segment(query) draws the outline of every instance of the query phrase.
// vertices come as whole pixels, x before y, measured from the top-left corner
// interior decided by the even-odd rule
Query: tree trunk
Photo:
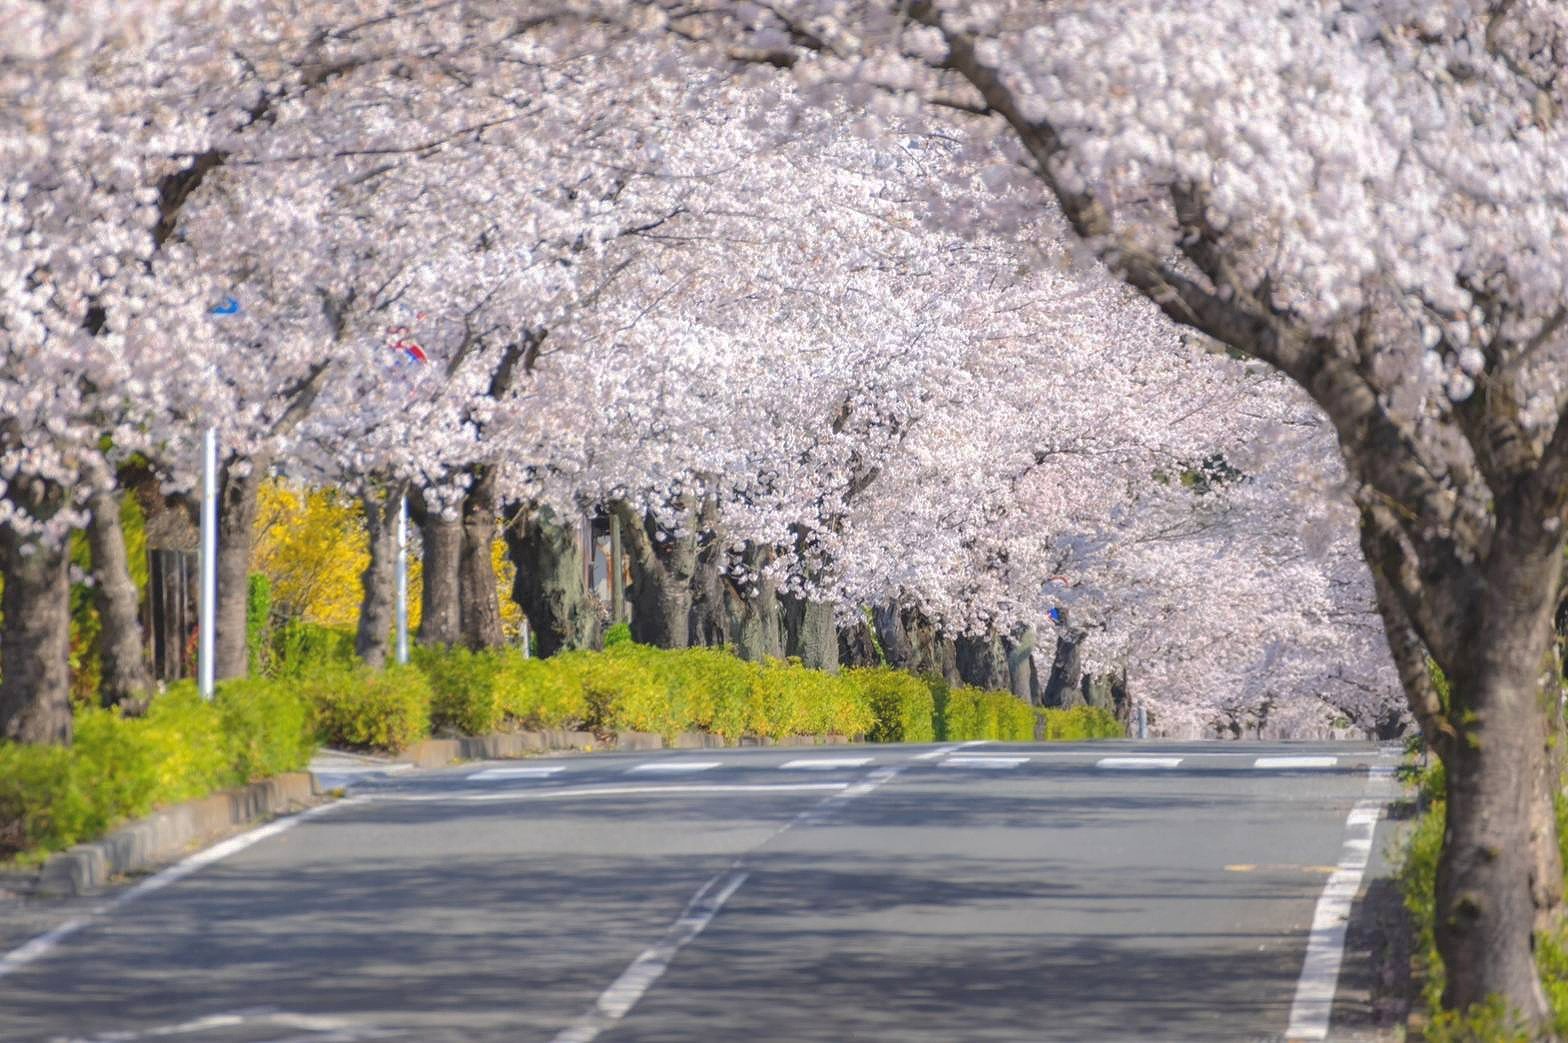
[[[420,529],[421,545],[421,620],[417,638],[421,645],[443,647],[456,645],[461,637],[461,620],[459,570],[463,536],[461,522],[454,518],[446,518],[438,511],[429,509],[420,496],[410,502]]]
[[[496,502],[494,473],[488,468],[481,468],[463,503],[459,568],[459,617],[463,643],[473,650],[500,647],[504,642],[499,609],[499,600],[493,553],[498,511]]]
[[[1081,688],[1082,672],[1082,656],[1081,645],[1084,634],[1068,629],[1057,641],[1050,675],[1046,683],[1043,698],[1043,706],[1054,708],[1069,708],[1084,704]]]
[[[139,614],[139,594],[129,569],[118,496],[113,490],[99,490],[89,498],[87,536],[93,562],[94,596],[100,620],[99,650],[102,667],[101,696],[104,706],[110,706],[143,695],[152,687],[151,675],[144,658],[144,643]]]
[[[805,666],[834,673],[839,670],[837,632],[832,605],[824,602],[810,601],[788,596],[783,596],[784,649],[787,656],[798,657]]]
[[[376,668],[385,667],[389,657],[396,599],[397,528],[401,501],[401,488],[391,488],[366,493],[362,498],[368,538],[369,561],[361,576],[362,598],[356,637],[356,653],[366,664]]]
[[[697,564],[697,540],[694,510],[687,510],[687,522],[681,535],[662,528],[651,514],[640,516],[623,503],[614,507],[622,519],[622,537],[629,553],[632,571],[631,598],[632,612],[631,629],[635,641],[664,648],[683,648],[689,646],[692,586]]]
[[[1003,639],[1003,647],[1006,659],[1009,686],[1014,695],[1032,704],[1039,702],[1040,688],[1033,659],[1036,642],[1036,633],[1033,627],[1022,627],[1015,631],[1014,636]]]
[[[22,743],[67,745],[71,742],[73,725],[69,693],[68,653],[70,628],[68,558],[64,548],[18,535],[8,526],[0,525],[0,569],[5,581],[0,606],[0,737]]]
[[[271,464],[266,456],[247,458],[238,456],[229,459],[221,468],[217,512],[215,678],[222,679],[244,676],[248,671],[247,626],[248,584],[254,531],[258,510],[259,489]]]
[[[546,507],[514,519],[503,529],[508,555],[516,570],[512,596],[524,613],[537,640],[539,655],[548,657],[564,650],[598,647],[600,640],[598,610],[586,587],[583,555],[575,524],[563,524],[552,510]]]
[[[734,594],[726,574],[730,565],[728,549],[715,533],[701,543],[696,560],[692,589],[692,604],[689,625],[690,642],[695,646],[716,647],[731,646],[735,643],[729,601]]]
[[[742,561],[748,572],[756,577],[755,581],[748,579],[738,586],[733,576],[724,576],[721,581],[725,598],[727,625],[736,654],[746,660],[782,659],[785,655],[782,607],[774,581],[764,577],[763,572],[774,557],[773,549],[747,544]]]
[[[867,667],[879,665],[880,659],[869,623],[863,619],[853,624],[839,629],[839,660],[842,665],[849,667]]]
[[[940,677],[950,684],[962,683],[958,670],[955,644],[944,637],[933,623],[915,608],[885,605],[874,608],[873,619],[889,665],[923,675]]]
[[[965,683],[986,690],[1010,690],[1009,664],[999,636],[993,631],[988,631],[981,635],[961,635],[956,642],[959,673]]]
[[[1558,697],[1555,678],[1543,677],[1552,652],[1552,616],[1561,577],[1562,549],[1556,538],[1534,540],[1513,521],[1506,503],[1499,505],[1497,533],[1455,662],[1444,664],[1450,682],[1453,716],[1461,729],[1457,740],[1443,745],[1447,781],[1446,836],[1437,871],[1436,939],[1447,973],[1444,1007],[1461,1010],[1495,995],[1504,997],[1535,1025],[1549,1024],[1549,1009],[1534,960],[1534,933],[1556,928],[1562,906],[1562,867],[1556,842],[1553,795],[1558,783],[1547,748],[1556,708],[1542,705]]]

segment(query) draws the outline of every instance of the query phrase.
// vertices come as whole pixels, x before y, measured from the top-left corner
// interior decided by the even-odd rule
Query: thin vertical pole
[[[612,625],[621,623],[625,617],[624,600],[622,548],[622,537],[619,517],[612,512],[610,516],[610,548],[609,581]]]
[[[408,618],[408,509],[407,496],[405,491],[400,498],[397,528],[396,581],[396,662],[401,665],[409,661]]]
[[[214,691],[215,618],[217,585],[216,561],[217,539],[217,431],[210,426],[204,433],[203,448],[203,493],[201,515],[201,551],[200,555],[201,581],[199,604],[199,691],[204,698],[211,699]]]

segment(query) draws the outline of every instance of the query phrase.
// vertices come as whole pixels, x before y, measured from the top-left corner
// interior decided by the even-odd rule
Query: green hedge
[[[1084,705],[1068,709],[1042,709],[1038,711],[1042,721],[1042,737],[1048,741],[1078,741],[1105,738],[1125,737],[1126,731],[1113,713],[1102,708]]]
[[[943,740],[961,740],[1032,741],[1035,737],[1036,712],[1033,707],[1009,692],[990,691],[968,686],[950,688],[939,679],[929,679],[936,702],[938,719],[938,737]]]
[[[0,862],[22,855],[29,861],[100,834],[120,823],[165,805],[305,766],[314,748],[310,708],[301,695],[278,681],[246,679],[221,684],[212,703],[201,699],[192,683],[181,683],[152,700],[144,717],[128,718],[113,710],[85,707],[76,711],[74,743],[67,748],[0,743]]]

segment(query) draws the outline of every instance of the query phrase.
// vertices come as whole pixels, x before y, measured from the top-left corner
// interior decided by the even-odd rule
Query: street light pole
[[[215,645],[217,522],[217,433],[215,427],[207,427],[203,439],[203,491],[200,520],[200,576],[198,664],[200,694],[207,699],[213,698],[215,669],[214,655]]]
[[[401,494],[397,527],[396,582],[396,662],[401,666],[409,661],[408,617],[408,506],[406,491]]]

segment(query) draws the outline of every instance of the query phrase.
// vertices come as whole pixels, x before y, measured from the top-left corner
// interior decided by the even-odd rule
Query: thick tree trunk
[[[681,535],[662,529],[652,515],[640,516],[623,503],[615,507],[622,520],[622,537],[628,551],[632,572],[630,596],[632,609],[631,630],[635,641],[665,648],[685,648],[690,644],[690,617],[698,548],[694,525],[688,524]],[[695,521],[695,510],[687,518]]]
[[[732,576],[724,576],[721,581],[725,597],[727,625],[736,654],[746,660],[782,659],[785,655],[782,607],[774,581],[761,575],[774,558],[772,549],[748,545],[743,555],[743,562],[749,573],[758,577],[754,582],[746,581],[738,586]]]
[[[72,738],[72,715],[69,694],[68,650],[70,628],[68,558],[63,548],[19,535],[7,526],[0,525],[0,572],[5,580],[0,606],[0,738],[31,744],[69,744]]]
[[[1004,639],[1003,646],[1005,652],[1010,691],[1021,699],[1032,704],[1038,703],[1040,698],[1040,686],[1033,659],[1036,642],[1036,633],[1033,627],[1024,627],[1017,630],[1014,636]]]
[[[397,526],[400,511],[401,490],[396,488],[367,493],[362,499],[368,537],[369,561],[361,575],[362,597],[356,636],[356,652],[365,663],[376,668],[385,666],[389,658],[396,597]]]
[[[247,626],[248,582],[260,487],[270,466],[270,459],[265,457],[233,457],[221,468],[217,512],[215,677],[221,679],[245,676],[248,671]]]
[[[1443,745],[1447,782],[1446,834],[1437,874],[1437,942],[1447,973],[1444,1006],[1460,1010],[1494,995],[1503,997],[1536,1025],[1548,1024],[1549,1010],[1534,962],[1534,933],[1556,927],[1562,906],[1562,867],[1558,853],[1552,799],[1558,782],[1548,750],[1548,722],[1556,718],[1556,709],[1542,704],[1558,697],[1556,679],[1543,678],[1552,653],[1552,618],[1562,570],[1560,543],[1555,538],[1533,540],[1512,523],[1507,504],[1499,504],[1499,528],[1455,663],[1446,664],[1459,738]]]
[[[575,525],[564,523],[547,507],[514,519],[503,529],[508,555],[516,570],[512,596],[527,618],[541,656],[551,656],[560,651],[597,647],[600,642],[598,610],[586,587],[582,549]]]
[[[729,565],[729,552],[722,540],[713,535],[700,545],[694,570],[689,631],[692,646],[719,647],[732,646],[735,641],[728,601],[731,591],[726,575]]]
[[[963,635],[956,640],[959,673],[965,684],[988,690],[1009,690],[1011,684],[1008,661],[999,636],[991,631],[978,635]]]
[[[784,651],[787,656],[798,657],[805,666],[834,673],[839,670],[837,630],[834,617],[834,607],[828,603],[783,596]]]
[[[89,498],[87,536],[93,563],[94,595],[100,621],[99,649],[102,668],[101,696],[104,706],[110,706],[141,696],[151,688],[152,680],[144,656],[144,643],[139,614],[139,592],[130,574],[118,496],[113,490],[99,490]]]
[[[839,629],[839,659],[842,666],[860,668],[878,665],[880,661],[870,624],[863,619],[853,624]]]
[[[950,684],[962,683],[958,670],[955,644],[943,636],[931,621],[914,608],[883,605],[873,609],[873,619],[888,665],[923,675],[940,677]]]
[[[1082,633],[1070,630],[1057,639],[1050,675],[1046,683],[1043,696],[1043,706],[1055,708],[1068,708],[1085,704],[1081,688],[1082,672]]]
[[[421,620],[417,638],[421,645],[443,647],[456,645],[461,637],[461,621],[459,569],[463,538],[461,522],[455,518],[448,518],[420,503],[416,516],[421,536]]]
[[[459,578],[459,615],[463,644],[474,650],[499,647],[504,643],[499,606],[499,600],[493,553],[498,513],[493,472],[486,468],[480,471],[463,502]]]

